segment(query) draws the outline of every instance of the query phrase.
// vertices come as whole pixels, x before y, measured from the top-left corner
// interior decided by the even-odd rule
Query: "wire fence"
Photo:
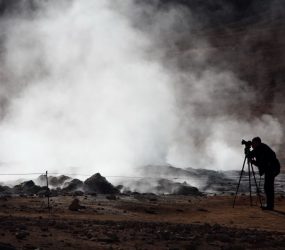
[[[174,176],[170,174],[166,175],[161,174],[154,176],[147,175],[145,176],[133,176],[113,175],[104,175],[104,177],[109,178],[113,178],[132,179],[141,179],[148,178],[155,179],[159,178],[178,179],[184,179],[195,178],[195,176],[191,177],[192,176],[182,175],[184,176],[178,175],[180,176]],[[9,173],[1,174],[0,172],[0,176],[31,176],[35,175],[39,176],[42,175],[46,175],[46,172],[39,172],[37,173]],[[48,172],[49,175],[56,175],[56,176],[60,175],[71,176],[75,176],[90,177],[93,175],[91,174],[80,174],[68,173]],[[198,178],[201,179],[207,179],[210,177],[204,176]]]

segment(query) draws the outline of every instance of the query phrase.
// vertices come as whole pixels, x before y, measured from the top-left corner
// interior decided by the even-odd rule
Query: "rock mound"
[[[180,195],[192,195],[196,196],[201,195],[203,194],[198,190],[198,188],[187,185],[189,184],[184,184],[184,183],[180,185],[179,184],[178,188],[173,191],[173,194]]]
[[[106,178],[102,176],[98,173],[97,173],[85,180],[84,185],[84,190],[88,192],[93,192],[101,194],[115,194],[119,193],[119,190],[106,180]]]
[[[198,188],[192,186],[185,182],[182,183],[178,182],[174,182],[165,178],[149,179],[144,178],[137,181],[132,182],[130,186],[134,188],[133,192],[134,191],[142,193],[148,192],[147,193],[153,192],[156,194],[165,194],[184,195],[191,195],[195,196],[202,195],[202,194],[198,189]]]
[[[17,194],[34,195],[38,193],[40,191],[44,189],[45,189],[45,187],[41,187],[36,185],[35,184],[31,179],[30,181],[26,181],[20,184],[13,187],[13,193]]]
[[[68,182],[65,182],[64,186],[63,187],[62,191],[67,192],[72,192],[76,191],[81,190],[83,189],[83,185],[84,185],[82,181],[78,179],[74,179]]]

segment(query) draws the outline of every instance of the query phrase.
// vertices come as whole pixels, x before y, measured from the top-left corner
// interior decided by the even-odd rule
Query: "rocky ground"
[[[47,198],[31,197],[2,197],[0,201],[0,249],[285,249],[285,196],[277,196],[276,201],[276,211],[262,211],[258,206],[254,198],[253,206],[249,206],[249,198],[245,196],[238,196],[235,208],[232,208],[233,196],[185,196],[142,194],[132,194],[130,195],[91,195],[75,197],[69,196],[61,196],[50,198],[51,210],[47,209]],[[73,208],[74,199],[79,199]]]

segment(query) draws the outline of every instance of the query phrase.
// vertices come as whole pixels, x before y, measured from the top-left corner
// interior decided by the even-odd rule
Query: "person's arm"
[[[256,161],[256,152],[257,151],[253,150],[249,152],[248,155],[247,155],[250,162],[255,165],[257,164]]]
[[[265,171],[264,166],[264,162],[260,153],[257,149],[255,149],[250,152],[249,157],[251,164],[255,165],[258,169],[259,171],[259,175],[261,176],[263,175]]]

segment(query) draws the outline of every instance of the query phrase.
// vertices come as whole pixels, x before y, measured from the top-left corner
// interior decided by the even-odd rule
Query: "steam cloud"
[[[0,146],[1,172],[41,172],[47,169],[53,172],[87,174],[99,172],[105,175],[133,175],[136,167],[169,163],[175,166],[216,169],[239,169],[243,154],[240,142],[242,138],[250,139],[254,136],[259,135],[277,150],[282,138],[282,129],[278,120],[268,114],[249,120],[247,110],[243,110],[244,118],[237,114],[236,110],[242,103],[251,104],[255,99],[254,93],[247,83],[239,79],[231,70],[216,64],[210,64],[211,52],[207,49],[210,45],[206,38],[192,35],[198,24],[189,11],[181,7],[159,9],[157,5],[139,4],[134,1],[89,0],[75,1],[62,1],[38,2],[35,12],[29,13],[24,11],[17,15],[7,16],[1,21],[2,32],[1,85],[1,107]],[[188,49],[182,51],[179,42],[184,40],[188,41]]]

